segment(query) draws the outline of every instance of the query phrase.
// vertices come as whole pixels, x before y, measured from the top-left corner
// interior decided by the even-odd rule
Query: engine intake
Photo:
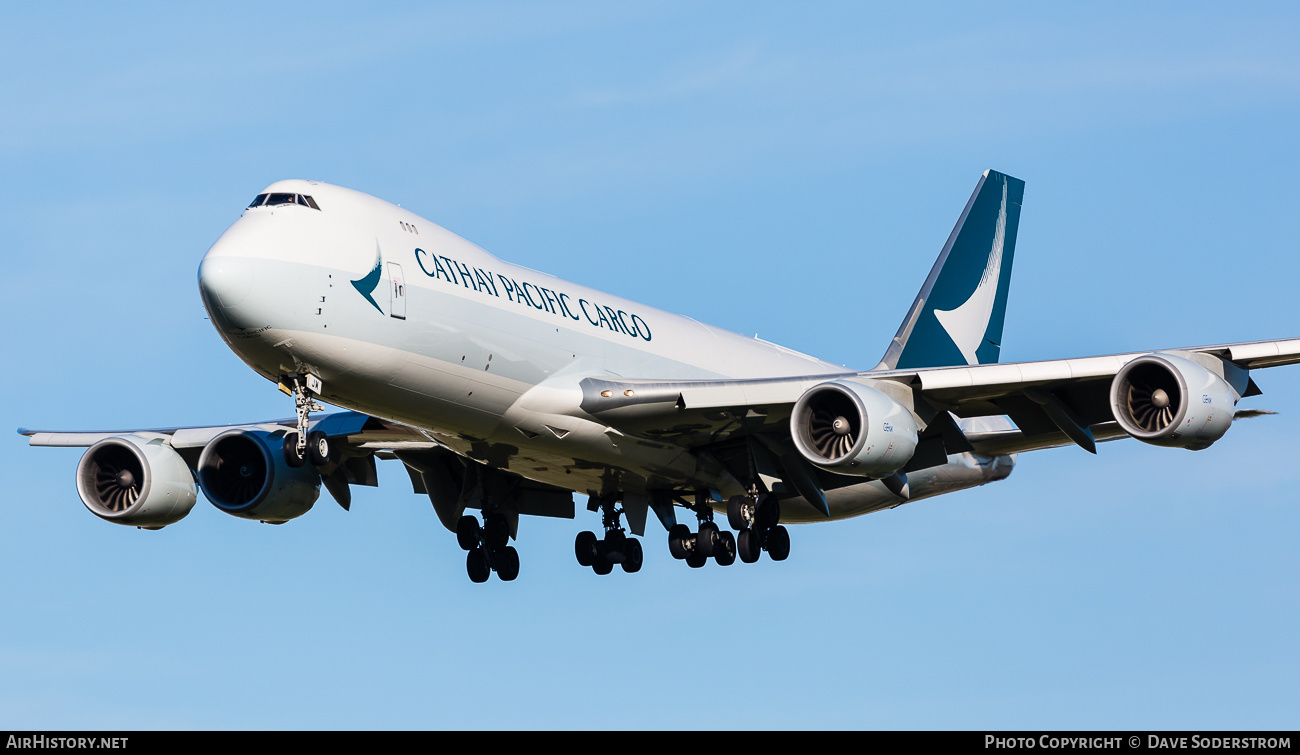
[[[198,463],[198,480],[206,496],[219,510],[237,517],[272,523],[281,523],[305,514],[318,498],[321,479],[311,466],[289,467],[280,451],[282,435],[260,431],[232,430],[216,437],[204,449]]]
[[[188,514],[196,502],[197,492],[192,474],[181,456],[161,438],[148,438],[135,435],[124,435],[107,438],[92,445],[82,457],[77,470],[77,488],[82,501],[91,512],[105,520],[118,524],[156,529],[179,521]]]
[[[791,418],[792,437],[798,451],[814,465],[836,473],[872,477],[887,477],[905,465],[915,451],[917,440],[917,426],[911,412],[901,404],[878,390],[856,382],[842,380],[825,383],[809,389],[795,404]]]
[[[1208,447],[1225,434],[1231,424],[1238,395],[1222,378],[1196,362],[1171,354],[1155,353],[1133,359],[1114,376],[1110,392],[1110,403],[1116,421],[1130,436],[1149,444],[1200,450]]]

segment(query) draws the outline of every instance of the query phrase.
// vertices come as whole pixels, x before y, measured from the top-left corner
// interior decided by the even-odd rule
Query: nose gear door
[[[406,303],[404,279],[400,264],[388,261],[387,266],[390,297],[390,309],[391,317],[406,320]]]

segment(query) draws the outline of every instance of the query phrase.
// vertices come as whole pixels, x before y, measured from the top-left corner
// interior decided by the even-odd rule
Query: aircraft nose
[[[247,274],[247,261],[239,258],[208,255],[201,263],[198,276],[199,286],[205,305],[210,312],[217,308],[235,309],[246,299],[252,287],[252,281]]]

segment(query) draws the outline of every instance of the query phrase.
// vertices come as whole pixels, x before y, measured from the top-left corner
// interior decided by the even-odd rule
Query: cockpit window
[[[248,207],[251,208],[261,206],[274,206],[290,204],[296,204],[320,211],[319,207],[311,196],[289,193],[265,193],[258,195]]]

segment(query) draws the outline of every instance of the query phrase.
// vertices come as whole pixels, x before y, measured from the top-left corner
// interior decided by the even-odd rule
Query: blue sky
[[[7,326],[0,427],[111,428],[246,421],[290,414],[291,404],[228,351],[205,319],[194,281],[199,258],[260,188],[281,177],[317,178],[396,201],[506,259],[863,369],[878,360],[983,169],[995,168],[1027,181],[1002,358],[1021,361],[1297,335],[1300,57],[1294,4],[934,5],[692,3],[312,4],[10,4],[0,7],[0,310]],[[1247,404],[1281,414],[1240,424],[1211,449],[1196,453],[1123,442],[1026,454],[1008,481],[836,524],[793,527],[791,560],[693,570],[668,557],[662,532],[650,533],[644,571],[600,578],[573,562],[572,536],[596,520],[524,522],[519,580],[470,585],[462,553],[394,462],[380,464],[381,488],[356,490],[351,513],[324,498],[309,515],[280,528],[236,520],[201,502],[185,521],[156,533],[107,525],[86,512],[74,492],[75,450],[29,449],[17,434],[1,445],[0,728],[1295,728],[1300,724],[1296,437],[1300,430],[1300,366],[1255,373],[1265,394]]]

